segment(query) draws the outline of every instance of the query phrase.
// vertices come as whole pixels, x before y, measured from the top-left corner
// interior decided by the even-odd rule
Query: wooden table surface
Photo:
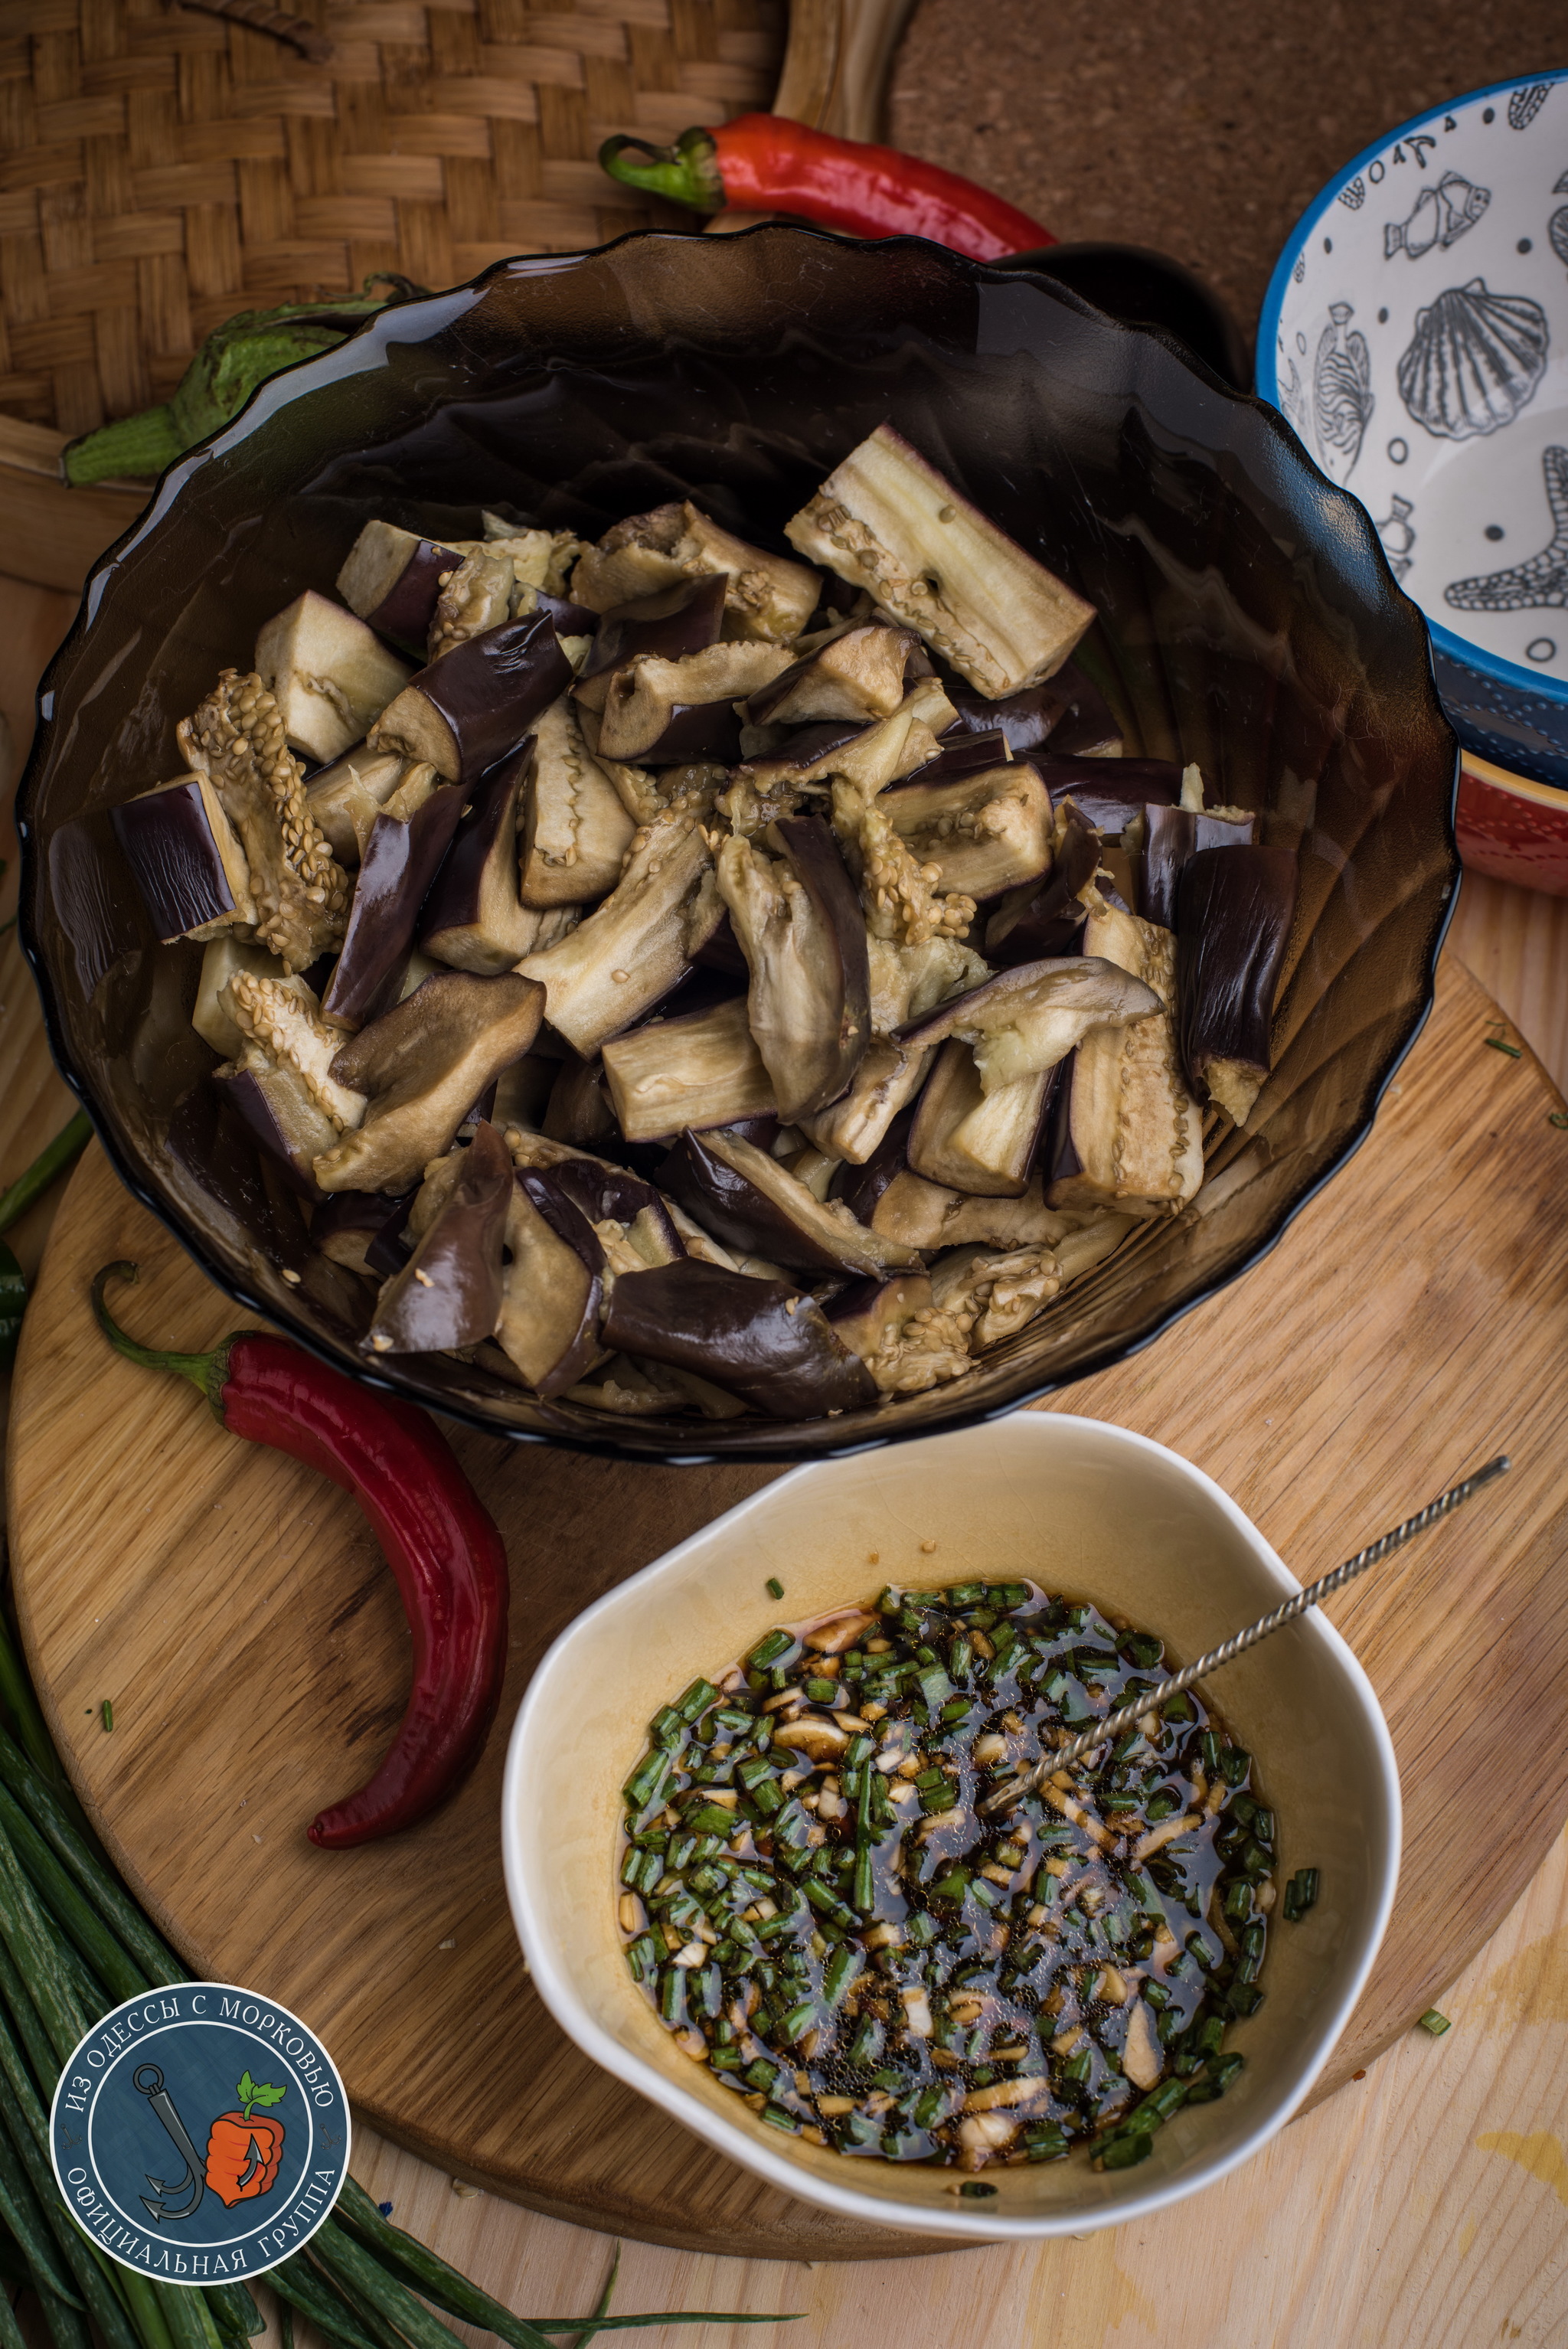
[[[1568,2267],[1560,2250],[1568,2193],[1568,1838],[1563,1840],[1496,1935],[1442,2000],[1455,2027],[1441,2040],[1413,2032],[1338,2095],[1290,2127],[1260,2158],[1220,2186],[1149,2223],[1055,2244],[858,2265],[727,2261],[626,2244],[615,2306],[629,2311],[708,2307],[802,2319],[798,2324],[653,2328],[634,2337],[655,2349],[1478,2349],[1482,2343],[1563,2344],[1568,2337]],[[466,2189],[366,2132],[356,2145],[355,2173],[415,2231],[523,2314],[586,2313],[612,2257],[609,2240]],[[1562,1088],[1568,1088],[1568,905],[1471,878],[1465,882],[1449,946],[1498,999]],[[33,991],[13,930],[0,937],[0,1186],[15,1178],[74,1105],[47,1059]],[[70,620],[75,599],[0,576],[0,702],[19,753],[27,740],[36,678]],[[36,1266],[53,1204],[46,1201],[10,1236],[26,1270]],[[1498,1782],[1483,1762],[1477,1774],[1477,1815],[1453,1820],[1485,1865],[1481,1810]],[[15,841],[1,836],[0,918],[15,905]],[[9,810],[10,787],[0,755],[0,806]]]

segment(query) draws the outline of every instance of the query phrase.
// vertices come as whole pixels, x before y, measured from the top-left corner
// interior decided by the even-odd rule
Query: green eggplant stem
[[[156,477],[182,452],[182,445],[170,407],[163,403],[132,416],[114,421],[69,444],[62,459],[64,475],[69,486],[79,487],[104,481]]]
[[[725,209],[726,200],[722,178],[717,163],[715,141],[708,131],[696,127],[684,132],[673,147],[656,147],[629,136],[614,136],[603,143],[598,158],[602,168],[616,181],[696,211],[711,212]]]
[[[77,1112],[12,1185],[0,1195],[0,1234],[6,1230],[26,1214],[90,1138],[94,1130],[85,1112]]]

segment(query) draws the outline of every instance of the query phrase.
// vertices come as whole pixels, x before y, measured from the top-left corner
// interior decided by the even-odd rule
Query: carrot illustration
[[[241,2200],[260,2196],[270,2189],[278,2173],[285,2131],[283,2123],[263,2114],[255,2117],[254,2107],[276,2105],[286,2093],[286,2085],[253,2084],[247,2069],[236,2088],[240,2109],[220,2115],[211,2125],[206,2152],[205,2174],[206,2183],[230,2209]]]

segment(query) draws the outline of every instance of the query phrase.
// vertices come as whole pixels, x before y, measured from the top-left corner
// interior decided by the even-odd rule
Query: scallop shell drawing
[[[1321,463],[1332,479],[1343,484],[1354,469],[1375,404],[1370,384],[1371,366],[1366,336],[1357,329],[1347,329],[1354,305],[1337,301],[1329,305],[1330,325],[1321,337],[1315,360],[1313,380],[1315,427]]]
[[[1434,436],[1456,440],[1493,433],[1510,424],[1529,401],[1545,372],[1550,331],[1542,305],[1522,295],[1493,295],[1478,277],[1463,286],[1446,290],[1418,314],[1412,340],[1398,364],[1398,392],[1412,418]]]

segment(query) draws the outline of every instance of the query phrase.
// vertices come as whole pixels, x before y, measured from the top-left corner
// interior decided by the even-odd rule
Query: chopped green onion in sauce
[[[1061,2159],[1085,2143],[1105,2168],[1133,2166],[1179,2108],[1217,2099],[1243,2067],[1226,2031],[1257,2008],[1274,1884],[1275,1816],[1253,1781],[1251,1758],[1190,1692],[997,1818],[982,1817],[977,1804],[1044,1752],[1152,1688],[1168,1667],[1154,1636],[1021,1581],[883,1593],[873,1602],[768,1633],[738,1665],[693,1685],[653,1718],[650,1744],[625,1783],[619,1911],[628,1966],[680,2044],[771,2127],[856,2157],[980,2168]]]

